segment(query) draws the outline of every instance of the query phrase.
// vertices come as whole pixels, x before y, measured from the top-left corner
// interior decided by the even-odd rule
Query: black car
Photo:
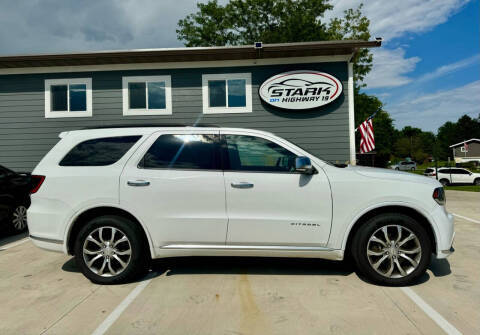
[[[5,231],[14,232],[21,232],[27,229],[27,209],[30,204],[31,177],[29,173],[17,173],[0,165],[0,234]]]

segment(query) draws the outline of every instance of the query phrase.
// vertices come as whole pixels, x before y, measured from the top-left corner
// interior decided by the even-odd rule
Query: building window
[[[48,118],[85,117],[92,117],[92,101],[91,78],[76,78],[74,79],[59,79],[45,80],[45,117]]]
[[[230,113],[243,113],[252,112],[251,73],[234,73],[232,74],[210,74],[202,76],[203,96],[203,114]]]
[[[123,77],[123,115],[165,115],[172,114],[171,99],[171,76],[143,76],[141,77]]]

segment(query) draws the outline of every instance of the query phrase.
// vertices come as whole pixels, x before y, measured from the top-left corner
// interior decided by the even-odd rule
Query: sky
[[[373,50],[373,68],[366,78],[366,93],[378,96],[394,120],[394,125],[399,128],[409,125],[435,132],[445,121],[456,121],[463,113],[476,118],[480,113],[480,0],[404,0],[400,1],[374,0],[365,0],[362,11],[369,18],[372,37],[383,37],[383,47]],[[0,0],[0,55],[122,49],[179,47],[183,44],[177,40],[176,31],[178,20],[195,11],[197,1],[189,0],[36,0],[20,1]],[[360,0],[330,0],[334,8],[326,13],[324,20],[328,22],[332,17],[342,16],[345,9],[358,7]]]

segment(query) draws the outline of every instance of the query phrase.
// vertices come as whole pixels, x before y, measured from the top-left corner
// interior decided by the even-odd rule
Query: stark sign
[[[292,109],[296,110],[309,109],[325,105],[333,101],[339,97],[342,91],[342,84],[338,79],[329,74],[316,71],[304,70],[287,72],[276,75],[266,80],[261,86],[259,90],[260,97],[267,103],[273,106],[286,109]]]

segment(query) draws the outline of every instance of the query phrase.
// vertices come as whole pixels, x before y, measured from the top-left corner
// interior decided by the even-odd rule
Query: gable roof
[[[465,144],[463,143],[468,143],[473,141],[480,142],[480,139],[472,138],[473,139],[466,140],[462,142],[455,144],[451,145],[450,148],[455,147],[461,145]]]

